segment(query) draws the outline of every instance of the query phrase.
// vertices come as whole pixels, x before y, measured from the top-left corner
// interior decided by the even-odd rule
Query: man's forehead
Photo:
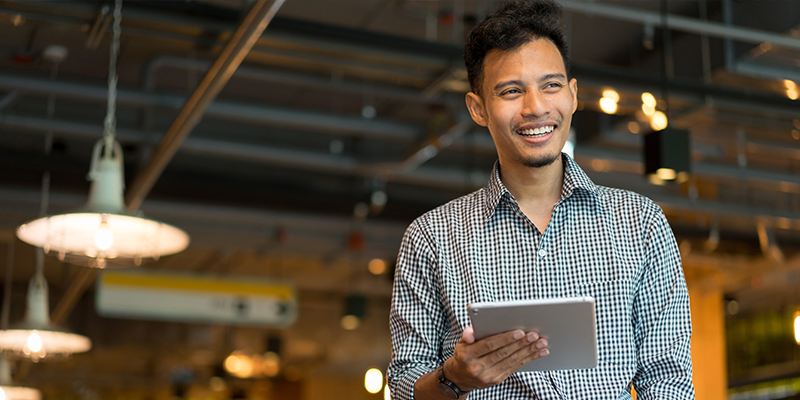
[[[562,74],[566,79],[566,69],[560,53],[555,45],[549,39],[543,38],[539,38],[524,43],[521,45],[509,50],[493,49],[488,52],[484,60],[484,83],[494,87],[495,82],[488,82],[487,78],[493,81],[502,80],[505,73],[511,72],[518,68],[519,57],[515,57],[523,52],[532,52],[539,53],[532,56],[537,59],[541,56],[543,63],[536,63],[533,65],[541,65],[542,69],[539,72],[544,75]],[[548,57],[555,57],[558,61],[556,65],[547,65],[543,62]]]

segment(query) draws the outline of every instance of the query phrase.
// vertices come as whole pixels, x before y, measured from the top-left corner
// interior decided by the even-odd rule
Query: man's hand
[[[486,388],[500,383],[516,370],[531,361],[549,355],[548,343],[546,339],[540,338],[537,332],[530,332],[526,333],[521,330],[516,330],[495,335],[476,341],[472,326],[464,329],[461,339],[454,349],[454,356],[445,361],[443,373],[446,378],[454,383],[463,391]]]

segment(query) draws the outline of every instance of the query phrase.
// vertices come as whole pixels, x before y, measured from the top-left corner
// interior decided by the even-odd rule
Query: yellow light
[[[42,341],[39,335],[35,332],[29,336],[28,341],[28,347],[32,352],[37,353],[42,350]]]
[[[269,351],[264,354],[263,358],[262,369],[263,374],[269,377],[273,377],[278,375],[280,368],[280,358],[278,354],[271,351]]]
[[[612,99],[614,103],[618,102],[620,98],[618,93],[614,90],[612,89],[608,89],[603,91],[603,98],[607,98]]]
[[[670,168],[659,168],[656,172],[657,177],[662,180],[673,180],[675,179],[677,175],[675,170]]]
[[[793,139],[798,140],[800,140],[800,131],[796,130],[792,130],[792,135]]]
[[[787,97],[792,100],[797,100],[798,98],[798,92],[796,88],[794,89],[787,89]]]
[[[605,97],[604,97],[600,99],[599,104],[602,111],[608,114],[613,114],[616,112],[617,108],[617,103],[613,99]]]
[[[628,123],[628,128],[630,132],[634,134],[638,134],[640,131],[640,126],[637,122],[633,121],[632,121]]]
[[[655,108],[657,102],[655,98],[652,94],[648,92],[644,92],[641,96],[642,101],[644,105],[646,105],[651,108]]]
[[[796,89],[797,86],[795,82],[787,79],[788,80],[784,80],[784,84],[787,89]]]
[[[391,395],[388,383],[385,385],[384,392],[384,400],[391,400]]]
[[[383,374],[379,369],[375,368],[371,368],[366,372],[365,377],[365,387],[368,392],[374,394],[379,392],[383,387]]]
[[[368,265],[368,268],[371,273],[377,275],[383,274],[386,270],[386,263],[384,260],[376,258],[376,259],[371,260]]]
[[[341,318],[340,322],[342,327],[346,330],[353,330],[357,329],[360,323],[360,322],[359,318],[353,315],[346,315]]]
[[[680,183],[684,183],[688,181],[689,179],[689,174],[686,172],[679,172],[677,175],[677,182]]]
[[[652,119],[650,124],[652,129],[655,131],[659,131],[665,129],[668,124],[668,120],[665,114],[661,111],[657,111],[652,115]]]
[[[254,371],[254,366],[250,357],[238,351],[235,351],[227,357],[223,365],[226,371],[232,375],[241,378],[248,378],[252,376]]]
[[[795,340],[798,345],[800,345],[800,311],[796,311],[794,317],[794,332]]]
[[[652,184],[662,186],[666,183],[655,174],[649,174],[648,177],[649,182]]]
[[[652,117],[656,111],[655,108],[655,106],[651,106],[646,104],[642,104],[642,110],[646,117]]]

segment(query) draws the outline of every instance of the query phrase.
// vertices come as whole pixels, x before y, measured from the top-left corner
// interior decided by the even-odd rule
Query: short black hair
[[[560,53],[567,73],[569,73],[568,42],[560,24],[562,13],[562,7],[553,0],[529,0],[503,3],[498,10],[488,16],[471,30],[465,45],[464,58],[467,69],[470,86],[473,92],[480,95],[483,76],[484,59],[491,50],[497,49],[503,51],[511,50],[531,41],[542,38],[548,39],[556,46]]]

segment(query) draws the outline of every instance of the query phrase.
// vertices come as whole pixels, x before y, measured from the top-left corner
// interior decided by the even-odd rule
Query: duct
[[[392,174],[391,181],[425,186],[460,189],[464,189],[465,176],[463,171],[434,168],[419,168],[409,173],[402,173],[403,163],[392,164],[393,170],[382,164],[361,164],[352,158],[309,152],[300,152],[261,146],[247,145],[189,137],[179,150],[188,154],[194,154],[217,158],[242,160],[246,159],[252,162],[293,167],[303,169],[370,176],[380,172]],[[63,137],[89,141],[95,141],[102,136],[102,127],[98,125],[89,125],[57,120],[51,120],[10,115],[0,115],[0,126],[4,132],[13,129],[35,131],[36,134],[43,134],[49,131]],[[723,165],[697,162],[693,166],[693,173],[702,176],[750,181],[767,182],[778,186],[787,184],[800,185],[800,175],[749,168],[743,169]],[[640,153],[602,150],[581,146],[576,149],[576,158],[584,158],[601,159],[613,162],[625,162],[638,165],[642,162]],[[152,133],[120,129],[117,133],[118,139],[124,143],[151,143],[154,137]],[[488,178],[487,173],[480,182],[473,184],[476,188],[482,186]]]
[[[346,135],[359,135],[387,140],[410,141],[418,137],[422,130],[412,125],[321,114],[276,108],[250,105],[216,100],[206,110],[207,116],[232,119],[261,124],[283,126]],[[101,102],[106,100],[107,88],[91,85],[35,79],[19,76],[0,74],[0,88],[13,90],[17,89],[29,94],[55,95],[61,98],[70,98]],[[185,97],[160,94],[150,94],[139,91],[119,90],[117,99],[119,104],[142,107],[152,105],[170,108],[180,108],[186,100]]]
[[[769,43],[773,45],[796,49],[800,49],[800,39],[785,35],[780,35],[749,28],[729,26],[719,23],[689,18],[676,15],[666,15],[669,29],[683,31],[698,34],[736,40],[749,43]],[[559,2],[565,10],[591,15],[600,16],[643,24],[650,24],[661,27],[665,24],[660,14],[593,2],[587,2],[571,0],[563,0]]]
[[[234,77],[238,78],[255,80],[265,82],[285,84],[307,87],[335,89],[353,93],[359,93],[370,92],[384,97],[409,101],[421,101],[425,95],[419,91],[387,86],[349,82],[345,84],[333,85],[329,79],[323,79],[300,74],[274,71],[243,66],[241,66],[234,72]],[[155,92],[157,72],[164,67],[168,67],[197,70],[206,70],[212,65],[209,61],[184,58],[172,56],[158,56],[149,61],[144,74],[145,90],[149,93]]]

